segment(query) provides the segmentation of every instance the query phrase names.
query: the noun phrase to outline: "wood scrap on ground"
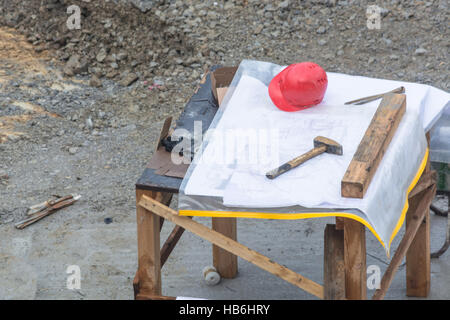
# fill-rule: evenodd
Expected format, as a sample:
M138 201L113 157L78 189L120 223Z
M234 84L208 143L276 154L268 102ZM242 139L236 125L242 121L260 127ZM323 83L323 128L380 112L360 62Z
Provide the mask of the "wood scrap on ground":
M77 201L82 197L78 195L77 196L69 195L70 196L61 197L56 199L52 199L36 205L30 207L27 213L30 217L17 223L15 226L18 229L23 229L32 224L53 213L63 208L71 205Z

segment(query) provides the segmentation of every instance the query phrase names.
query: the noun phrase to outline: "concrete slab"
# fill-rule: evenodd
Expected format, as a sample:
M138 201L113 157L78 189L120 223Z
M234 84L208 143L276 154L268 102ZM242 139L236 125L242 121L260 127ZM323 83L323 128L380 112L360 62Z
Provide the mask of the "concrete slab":
M137 266L137 256L135 214L132 208L120 220L106 225L101 218L89 219L89 212L81 205L67 208L23 230L17 230L10 224L0 226L1 249L0 254L14 256L35 273L36 286L35 299L133 299L132 282ZM223 279L217 286L209 286L202 280L202 269L212 263L211 244L186 231L162 270L163 294L171 296L185 296L212 299L238 300L243 299L316 299L313 296L239 258L239 273L235 279ZM238 219L238 241L266 255L272 259L322 284L323 262L323 232L326 223L334 223L334 218L320 218L297 221ZM432 260L431 289L429 299L450 299L450 252L446 252L441 258ZM383 273L386 268L388 260L383 249L373 235L367 232L367 265L377 265ZM445 238L446 218L431 214L432 251L439 249ZM401 266L385 299L405 299L405 269ZM67 281L71 274L67 274L67 268L72 265L79 266L81 274L81 288L72 290L68 289ZM0 281L3 286L12 286L13 273L3 273ZM170 222L166 222L162 231L162 240L169 234L173 226ZM195 220L210 226L210 218L195 218ZM403 229L393 242L393 248L397 247ZM375 290L368 290L369 298Z

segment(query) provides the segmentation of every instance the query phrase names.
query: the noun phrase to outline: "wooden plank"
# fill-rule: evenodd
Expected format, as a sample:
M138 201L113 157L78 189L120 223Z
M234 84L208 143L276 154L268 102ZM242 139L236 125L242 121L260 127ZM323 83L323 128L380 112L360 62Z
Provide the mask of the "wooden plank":
M337 230L335 225L327 224L324 233L324 299L331 300L341 300L345 299L345 275L344 252L344 230Z
M344 228L344 224L345 218L341 217L337 217L335 218L336 224L336 226L335 226L337 230L343 230Z
M237 275L238 267L237 256L213 244L213 264L216 269L222 278L233 278ZM218 232L231 239L237 240L237 218L220 218L212 217L212 229Z
M217 102L213 95L210 77L211 72L207 72L205 79L198 89L192 96L188 103L186 104L182 113L176 122L176 128L181 129L185 129L193 135L195 121L202 121L203 134L208 129L215 115L218 108ZM142 190L147 190L174 193L178 193L182 180L179 176L182 168L182 166L176 166L165 173L171 176L163 176L156 174L157 169L146 168L139 179L136 183L136 188ZM213 71L221 66L212 66L209 71Z
M160 255L160 218L159 216L148 211L144 208L138 205L142 197L151 197L161 201L163 197L162 193L142 190L136 190L137 228L138 252L138 273L137 277L139 282L139 293L143 293L155 295L161 295L161 278Z
M171 233L168 237L161 249L161 267L164 265L173 250L184 232L183 228L179 226L175 226ZM164 220L166 219L161 219Z
M434 197L436 186L434 185L424 191L423 199L419 194L414 200L414 202L407 214L409 222L404 235L381 281L379 290L378 288L372 298L372 299L377 300L383 299L393 279L395 274L403 259L407 251L411 250L411 245L426 215L426 212L429 212L429 203ZM414 261L413 267L419 267L423 264ZM410 275L410 279L416 279L416 275ZM422 271L416 268L420 274ZM412 264L410 260L408 264ZM420 285L424 285L421 281Z
M406 96L403 94L387 94L381 102L369 126L366 131L348 168L341 182L341 193L343 197L356 198L363 198L366 191L385 153L406 110Z
M430 238L430 205L436 194L437 185L433 184L435 188L430 197L422 200L425 206L424 211L424 218L418 229L416 234L406 254L406 292L407 296L420 297L426 297L429 295L431 279L431 261ZM430 159L428 158L424 172L422 176L425 176L431 172L431 168ZM412 218L407 213L406 220L406 228L407 230L412 223L414 228L414 226ZM426 135L428 147L430 146L430 132L427 132ZM412 203L413 207L418 205L416 203ZM437 181L434 178L434 183Z
M408 198L412 198L426 189L433 184L435 184L437 180L437 172L433 170L434 171L424 172L416 185L411 191L408 196Z
M155 151L156 151L161 147L162 141L162 140L168 136L170 128L172 122L172 118L171 116L167 118L166 118L160 132L160 135L158 139L156 144Z
M315 282L273 261L267 257L213 230L186 217L177 215L177 212L165 206L149 197L144 195L139 203L140 206L147 209L148 212L152 212L178 225L204 239L242 258L254 264L260 268L267 271L304 290L320 298L324 297L323 287Z
M176 300L176 297L167 296L157 295L143 294L139 294L136 296L136 300Z
M137 271L133 280L133 286L134 298L136 301L137 296L139 293L139 277L138 273L140 272Z
M415 215L410 213L415 210L422 210L420 214L424 216L422 223L420 223L413 239L406 254L406 295L413 297L426 297L429 295L430 287L431 266L430 235L430 218L429 207L435 195L435 187L433 192L426 198L422 199L420 194L410 200L410 209L406 216L406 230L416 228L415 219ZM419 209L416 208L423 203L423 206Z
M367 298L366 283L366 252L365 229L364 225L353 219L345 218L344 223L344 252L345 274L345 278L346 298L353 300L364 300Z
M161 201L160 202L168 206L170 206L171 201L173 196L173 194L169 193L162 193ZM161 231L165 220L161 218L160 221L160 231Z

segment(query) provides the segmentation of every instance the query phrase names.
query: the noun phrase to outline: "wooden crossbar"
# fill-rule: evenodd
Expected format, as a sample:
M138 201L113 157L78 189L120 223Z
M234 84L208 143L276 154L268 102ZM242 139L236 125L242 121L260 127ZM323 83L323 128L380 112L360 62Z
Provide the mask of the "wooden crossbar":
M408 195L408 198L412 198L423 191L427 188L436 183L437 179L437 172L434 170L428 172L424 172L416 185L411 191Z
M220 233L209 228L184 216L179 216L176 211L158 202L147 196L143 195L138 205L155 214L166 219L208 241L223 249L232 253L254 264L260 268L283 279L288 282L322 299L324 298L324 290L323 286L273 261L269 258L225 236Z
M434 197L436 190L436 185L434 184L425 190L426 194L420 204L416 209L411 220L411 223L406 230L405 234L400 243L396 251L394 256L382 278L379 290L378 288L372 298L374 300L379 300L383 299L393 279L396 272L409 248L429 208L429 204Z
M161 267L164 265L173 250L184 232L184 228L181 227L177 225L172 231L170 235L168 237L161 249ZM160 219L163 220L164 222L164 219Z

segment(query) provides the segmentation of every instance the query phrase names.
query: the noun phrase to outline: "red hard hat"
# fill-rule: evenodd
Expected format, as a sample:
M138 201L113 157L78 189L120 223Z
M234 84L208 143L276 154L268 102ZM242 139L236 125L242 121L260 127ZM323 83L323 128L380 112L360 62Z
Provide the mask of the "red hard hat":
M274 104L281 110L291 112L305 109L318 104L322 101L328 84L326 72L318 65L312 62L304 62L290 65L272 79L269 85L269 94Z

